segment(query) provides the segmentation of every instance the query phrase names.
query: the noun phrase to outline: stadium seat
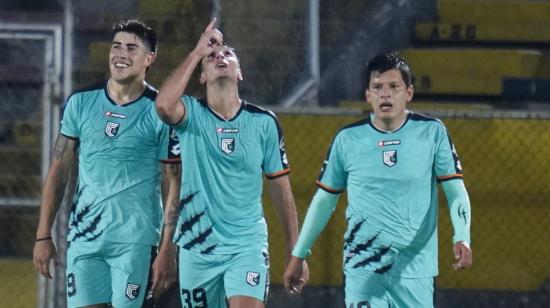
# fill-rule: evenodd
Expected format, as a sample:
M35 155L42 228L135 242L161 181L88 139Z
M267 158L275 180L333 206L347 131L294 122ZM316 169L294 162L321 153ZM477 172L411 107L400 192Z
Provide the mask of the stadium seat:
M415 88L417 93L433 94L464 95L499 96L502 91L502 79L510 77L533 77L537 75L542 52L534 50L482 49L457 49L409 49L402 52L403 56L407 59L411 66L415 77Z

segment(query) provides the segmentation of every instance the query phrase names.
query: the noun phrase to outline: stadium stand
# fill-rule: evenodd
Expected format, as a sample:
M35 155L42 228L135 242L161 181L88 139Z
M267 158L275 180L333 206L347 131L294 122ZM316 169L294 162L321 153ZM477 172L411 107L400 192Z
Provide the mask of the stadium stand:
M550 1L499 1L495 0L475 1L438 0L438 21L422 22L415 25L415 41L421 43L424 49L409 49L404 52L410 62L416 75L416 89L418 94L492 96L494 101L526 101L547 102L549 98L546 86L550 80L548 46L550 46L550 32L541 30L550 27ZM527 106L512 103L513 108L522 108ZM454 43L450 46L440 47L447 43Z

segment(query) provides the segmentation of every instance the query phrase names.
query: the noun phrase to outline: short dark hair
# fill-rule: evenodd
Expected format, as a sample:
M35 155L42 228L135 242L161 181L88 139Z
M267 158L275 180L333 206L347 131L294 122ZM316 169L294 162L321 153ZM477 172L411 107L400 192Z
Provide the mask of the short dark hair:
M141 39L145 46L148 47L151 52L156 53L157 51L157 35L153 29L142 22L138 20L134 19L125 19L118 22L113 25L113 35L115 35L119 32L126 32L134 34Z
M387 71L392 69L396 69L400 71L403 79L408 88L412 83L412 74L408 64L397 51L390 51L376 56L372 60L368 62L367 67L366 76L367 80L367 89L369 86L372 72L376 72L383 73Z

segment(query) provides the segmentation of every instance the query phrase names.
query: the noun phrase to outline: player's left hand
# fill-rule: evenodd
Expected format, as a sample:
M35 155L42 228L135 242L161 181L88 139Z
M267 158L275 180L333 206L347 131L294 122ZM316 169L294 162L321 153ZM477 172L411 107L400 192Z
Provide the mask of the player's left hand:
M463 241L458 241L460 242L456 242L453 246L454 256L457 261L457 262L452 265L452 268L456 270L460 269L464 269L469 267L472 265L473 259L472 251L470 247L467 243Z
M157 298L170 288L177 279L176 249L175 247L163 247L159 252L153 263L152 270L152 284L151 288L155 297Z

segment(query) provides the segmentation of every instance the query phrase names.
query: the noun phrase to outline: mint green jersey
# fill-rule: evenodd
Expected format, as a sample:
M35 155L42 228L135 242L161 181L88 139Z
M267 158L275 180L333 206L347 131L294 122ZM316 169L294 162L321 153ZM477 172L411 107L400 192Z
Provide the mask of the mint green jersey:
M182 248L200 253L225 254L240 252L247 248L267 247L267 228L263 213L261 198L263 183L263 175L270 179L287 174L289 169L284 147L282 131L273 113L243 101L237 114L231 120L226 120L217 115L208 105L206 101L189 96L183 96L182 101L186 108L185 119L174 128L178 135L182 149L183 172L181 190L180 217L174 239Z
M160 195L161 160L178 160L179 149L170 134L170 128L161 121L156 113L154 101L158 92L148 85L143 94L133 102L119 106L109 97L105 83L75 92L70 96L64 110L60 134L78 141L78 184L70 216L68 241L106 241L124 243L158 244L163 216Z
M347 189L348 203L346 214L348 225L345 235L344 268L363 269L374 272L410 278L430 277L437 275L437 181L462 180L462 171L458 157L444 125L440 120L408 111L406 122L398 130L391 132L380 131L372 124L372 116L342 129L338 132L332 144L323 168L317 182L320 188L332 193L339 193Z

